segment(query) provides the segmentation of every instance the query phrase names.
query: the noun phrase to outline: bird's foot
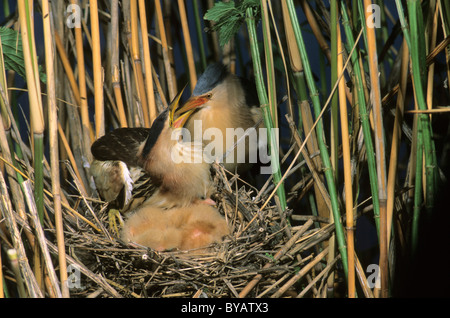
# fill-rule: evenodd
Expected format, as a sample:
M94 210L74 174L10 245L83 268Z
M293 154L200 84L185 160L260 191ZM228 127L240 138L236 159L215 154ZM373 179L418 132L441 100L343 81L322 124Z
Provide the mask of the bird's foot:
M108 214L109 218L109 225L110 231L112 231L115 235L119 236L120 230L120 228L122 228L124 224L124 222L120 213L117 209L111 209ZM116 224L119 223L119 226ZM117 218L117 222L116 220Z

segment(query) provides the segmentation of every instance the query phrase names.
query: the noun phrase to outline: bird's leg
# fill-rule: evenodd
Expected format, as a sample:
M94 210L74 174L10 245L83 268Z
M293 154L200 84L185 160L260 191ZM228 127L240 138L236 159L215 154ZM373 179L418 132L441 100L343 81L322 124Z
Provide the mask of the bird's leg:
M108 213L109 220L109 224L110 230L116 234L117 235L119 235L119 227L122 228L124 223L121 215L120 211L116 209L110 209ZM118 228L117 224L116 219L118 220L119 226Z

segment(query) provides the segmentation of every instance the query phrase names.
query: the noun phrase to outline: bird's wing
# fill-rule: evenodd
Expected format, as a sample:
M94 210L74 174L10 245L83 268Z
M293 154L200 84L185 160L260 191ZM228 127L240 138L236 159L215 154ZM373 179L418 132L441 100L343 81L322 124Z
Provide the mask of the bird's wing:
M128 166L138 166L137 157L139 146L143 144L148 136L150 131L150 128L118 128L106 134L95 141L91 147L91 151L95 159L102 161L122 161Z
M157 188L148 174L141 167L128 167L124 162L107 160L105 161L94 160L91 165L91 172L98 192L101 198L110 204L112 208L118 209L124 213L137 207L155 193Z
M92 175L98 192L101 198L108 202L112 202L117 200L125 203L130 200L133 186L133 181L131 178L129 169L124 162L108 160L106 161L94 160L91 164L90 170Z
M144 169L135 167L129 169L133 180L133 187L131 195L131 199L124 205L123 210L126 211L130 211L141 205L143 203L150 197L154 195L158 188L155 184L150 176L146 173Z

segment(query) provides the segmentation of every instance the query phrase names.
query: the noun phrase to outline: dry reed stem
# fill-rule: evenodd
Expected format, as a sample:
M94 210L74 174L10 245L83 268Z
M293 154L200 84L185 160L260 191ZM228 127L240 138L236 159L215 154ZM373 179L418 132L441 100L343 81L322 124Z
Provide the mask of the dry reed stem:
M380 258L381 286L381 297L388 297L388 258L387 239L388 235L387 228L387 221L386 206L387 194L386 155L384 141L384 131L382 117L381 92L379 78L378 74L379 70L377 59L375 28L366 27L368 49L370 84L370 91L372 106L372 112L374 120L375 144L375 149L377 168L378 184L380 211ZM371 4L372 0L364 0L364 5L367 9ZM369 13L365 10L366 20L370 18Z
M78 84L80 108L82 123L83 144L85 150L85 154L89 162L92 160L92 157L89 150L90 145L94 140L94 135L89 117L89 111L87 95L86 82L86 78L85 63L83 43L82 32L81 27L75 24L75 40L77 61L78 75ZM72 3L75 4L79 1L76 0L72 0Z
M81 100L80 91L78 86L76 83L75 76L64 48L63 44L59 35L56 30L55 30L53 34L54 39L58 53L62 63L71 88L77 105L81 105Z
M98 232L102 231L77 211L71 207L65 198L62 192L60 195L63 200L61 201L61 205L70 213L75 217L85 222ZM0 155L0 160L4 163L16 173L21 175L24 179L29 180L33 182L28 176L16 168L6 159L1 156ZM44 190L45 194L54 199L53 194L49 191L45 189ZM23 203L23 201L18 201L20 202L15 202L16 205L20 203Z
M2 174L0 171L0 182L1 202L0 207L1 209L10 233L14 248L17 253L18 264L30 297L37 298L42 298L43 296L29 263L19 229L14 214L11 202L9 198L7 186Z
M52 38L50 15L48 0L42 0L42 8L44 19L44 33L46 65L47 84L49 129L49 136L51 172L52 192L57 241L58 248L61 252L58 257L61 286L59 294L56 287L58 283L54 282L56 294L66 298L70 296L65 284L67 277L67 269L64 255L65 251L61 205L60 186L60 182L58 148L58 132L57 123L58 119L56 99L54 65L54 60L55 56ZM53 272L48 269L47 271L52 280L54 281Z
M329 248L330 247L326 247L326 248L314 258L314 260L309 263L304 267L297 273L275 293L270 297L273 298L277 298L281 296L295 283L300 279L319 262L328 254Z
M184 0L178 0L178 5L179 9L182 28L187 57L189 74L189 81L191 89L191 93L193 91L197 81L196 71L194 58L193 54L193 50L188 23L185 4Z
M292 118L285 116L288 122L293 136L298 148L302 150L303 157L311 173L314 180L314 190L316 194L316 200L319 207L319 217L327 218L332 221L332 215L330 214L331 208L331 204L330 200L329 195L325 186L322 178L318 171L322 169L318 169L316 163L314 163L314 159L311 159L310 153L303 146L304 142L298 133ZM319 149L311 149L317 151Z
M170 58L168 42L164 23L163 18L162 9L160 0L155 0L155 6L159 36L161 40L162 46L162 53L165 71L165 73L167 80L168 91L169 99L172 100L175 96L177 92L177 88L176 83L174 71L172 67L172 62Z
M293 28L285 0L281 2L282 9L283 19L286 36L286 41L290 60L291 68L293 72L301 72L303 69L301 59L297 45L295 43L295 38Z
M307 229L313 224L312 220L308 220L284 246L274 255L273 260L275 262L281 258L292 246ZM259 274L254 277L252 281L250 281L248 285L239 293L239 297L241 298L245 297L258 282L262 279L262 276L263 275ZM262 268L265 269L269 268L274 264L272 263L268 263Z
M105 133L105 126L104 103L103 84L104 80L103 78L104 74L101 62L100 32L99 28L98 5L97 0L90 0L90 19L92 43L92 53L93 67L94 87L95 111L95 135L96 139L104 135Z
M38 217L37 210L34 200L33 196L33 192L29 179L23 183L25 197L29 210L31 216L32 226L34 227L38 243L39 243L40 250L44 258L45 263L48 275L50 280L52 291L58 298L62 297L61 289L59 287L58 281L48 249L46 244L45 239L44 231Z
M113 0L111 4L111 34L112 38L111 51L111 82L118 111L120 127L128 127L128 125L124 106L122 97L120 76L119 57L119 36L115 36L119 34L119 5L118 0Z
M346 101L345 89L346 85L343 77L340 78L339 85L339 105L340 111L342 147L344 171L345 203L346 219L347 241L348 265L348 298L356 298L355 281L355 262L354 257L355 253L354 246L354 239L353 202L353 190L351 172L352 172L351 163L350 137L348 128L347 99ZM343 65L343 49L340 30L338 26L337 31L337 73L339 74L344 72Z
M365 275L365 272L357 256L355 254L356 263L355 270L361 287L366 298L374 298L374 296L372 291L369 286L369 284Z
M307 151L303 147L303 155L315 181L314 188L317 208L319 216L328 218L332 218L331 214L331 205L328 193L325 188L323 174L318 175L318 171L322 171L323 167L321 157L317 155L314 159L310 160L309 154L315 153L319 153L319 147L317 141L317 136L314 129L312 129L313 125L313 121L309 102L305 101L301 101L300 107L302 115L303 127L304 131L311 131L311 137L307 140L306 145ZM291 128L291 131L296 141L299 148L301 147L302 143L301 139L298 133ZM291 122L293 123L291 118Z
M7 165L5 169L8 177L8 182L11 192L13 200L16 204L16 210L22 218L26 218L24 199L20 186L15 174L15 170L12 168L13 166ZM6 161L10 163L14 161L9 147L8 140L6 135L7 131L3 128L3 119L0 124L0 144L2 152L2 156L4 156ZM0 89L0 94L3 100L6 105L7 110L10 111L9 103L5 92L1 86ZM31 238L29 233L26 234L30 240L31 245L33 241ZM14 129L15 126L15 122L11 121Z
M314 287L314 286L318 281L324 277L327 277L334 267L339 259L340 259L340 255L337 255L332 261L328 263L328 264L308 285L298 294L296 298L303 298L310 289Z
M153 86L152 65L152 61L150 56L149 43L148 38L147 17L145 9L145 4L144 0L139 0L139 12L141 27L142 42L144 59L145 73L145 82L146 86L147 98L147 106L150 125L156 117L158 112L157 112L154 93Z
M63 129L59 121L58 122L58 131L60 139L68 156L76 175L77 175L78 179L80 180L83 193L87 193L87 189L82 180L80 172L77 167L76 161L68 141L66 137Z
M267 76L267 88L268 100L270 112L272 119L274 129L279 127L278 119L277 102L277 96L274 61L274 56L270 53L273 52L271 30L268 8L268 2L265 0L261 0L261 6L262 16L263 24L262 22L264 37L264 51L266 52L265 57L265 61Z
M137 87L137 91L138 97L142 111L143 126L149 128L150 126L150 121L149 112L145 82L142 67L142 63L140 53L138 20L138 9L137 0L132 0L130 3L131 39L131 49L134 66L133 71L134 69L135 84Z
M284 51L282 42L280 36L280 32L278 31L277 22L274 15L274 11L272 7L272 3L269 1L267 2L270 14L271 14L272 26L274 29L278 45L278 49L280 50L281 56L281 61L282 59L284 69L286 73L285 76L285 80L287 88L287 93L288 109L289 113L293 118L294 114L293 105L291 95L291 90L290 86L289 74L286 59L286 55ZM298 55L298 51L297 49L297 53ZM286 34L288 34L287 31ZM288 54L290 54L289 51ZM292 33L292 28L291 31Z
M395 197L395 191L397 171L399 146L401 138L401 126L403 119L403 114L406 101L406 93L409 64L409 49L404 40L401 51L402 57L400 87L397 97L397 99L394 124L392 136L392 140L389 163L387 205L387 232L390 233L392 224L393 213ZM389 235L387 239L387 244L389 248L391 235Z

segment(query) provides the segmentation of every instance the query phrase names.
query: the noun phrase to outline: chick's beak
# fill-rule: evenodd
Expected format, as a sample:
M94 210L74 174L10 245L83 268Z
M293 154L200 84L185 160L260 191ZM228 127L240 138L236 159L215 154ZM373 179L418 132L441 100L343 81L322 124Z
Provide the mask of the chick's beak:
M175 125L178 121L180 117L179 116L175 122L174 123L175 115L175 114L179 105L179 102L183 92L186 87L186 85L175 97L172 101L169 106L169 125L173 127L175 127ZM183 122L184 125L184 123L187 119Z
M175 128L179 128L183 127L186 122L191 114L195 111L193 110L191 110L184 113L177 117L178 118L172 121L172 126Z

